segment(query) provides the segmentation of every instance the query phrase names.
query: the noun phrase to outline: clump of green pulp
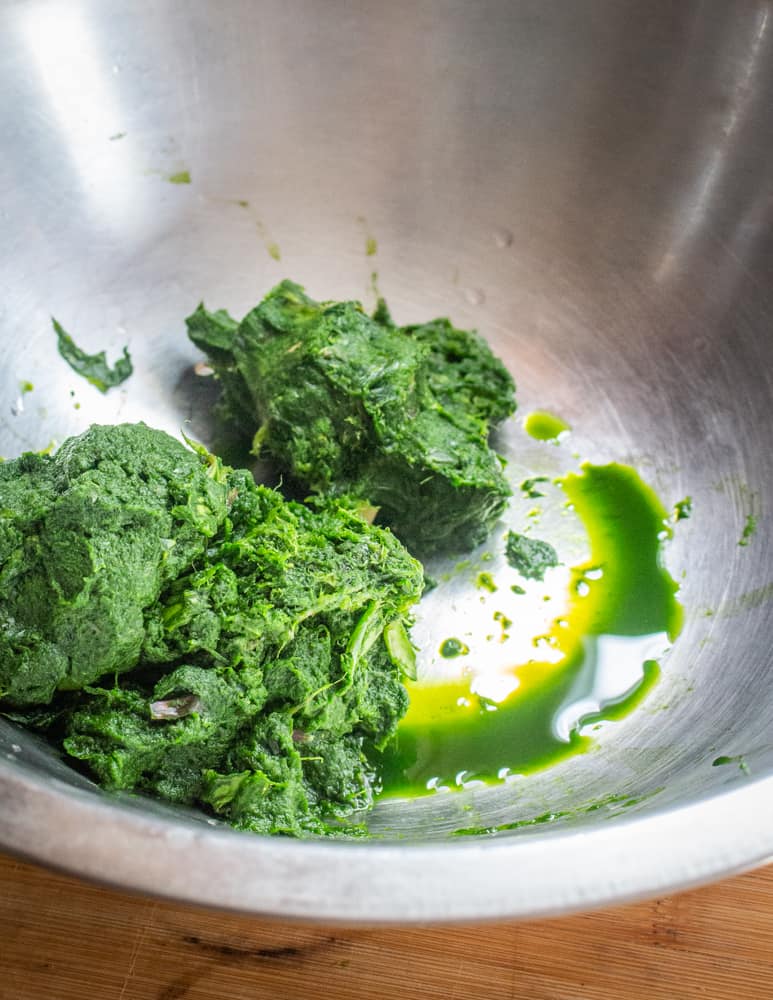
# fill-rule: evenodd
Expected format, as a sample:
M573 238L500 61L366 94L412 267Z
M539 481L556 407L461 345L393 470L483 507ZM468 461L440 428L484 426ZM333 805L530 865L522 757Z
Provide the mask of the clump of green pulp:
M265 450L306 489L324 495L354 495L379 508L378 521L391 527L410 549L422 555L434 550L468 549L484 540L512 493L502 471L502 461L489 446L489 431L515 410L514 384L504 367L478 335L457 329L445 318L406 328L394 326L383 304L371 318L357 302L317 303L292 281L282 281L239 323L223 311L209 312L201 305L187 321L189 337L207 354L222 384L224 416L254 437L254 448Z
M141 424L92 428L50 456L28 454L0 466L0 711L18 721L48 726L67 754L82 761L106 788L148 791L175 802L205 804L239 829L296 834L328 830L327 822L371 804L373 777L368 753L387 744L408 705L402 677L413 670L409 611L423 590L422 569L390 532L368 525L346 501L321 501L309 507L291 502L202 450L189 450L166 434Z
M526 579L543 580L546 570L557 566L559 562L556 551L549 543L511 531L507 532L505 549L508 563Z

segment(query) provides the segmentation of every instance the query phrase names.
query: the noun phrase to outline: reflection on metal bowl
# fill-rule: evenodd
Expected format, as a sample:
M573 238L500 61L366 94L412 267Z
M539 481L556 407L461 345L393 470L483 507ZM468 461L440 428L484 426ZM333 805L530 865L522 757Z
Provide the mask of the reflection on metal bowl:
M542 406L563 416L574 430L561 447L530 440L511 421L498 443L517 474L566 472L571 455L633 463L668 505L690 494L694 512L667 547L669 567L681 583L686 622L654 692L634 714L603 731L594 749L524 778L376 806L368 842L303 842L238 835L202 815L135 798L106 796L26 733L0 721L0 843L10 850L94 878L191 901L286 916L372 921L486 918L554 913L686 886L761 862L773 852L773 699L769 695L773 545L766 527L773 470L773 154L773 11L770 4L642 3L596 0L580 5L538 2L248 3L11 0L0 13L0 89L2 93L0 319L3 353L0 451L6 458L79 432L90 423L140 419L176 433L185 420L203 441L210 438L211 384L193 373L199 358L180 322L200 299L242 313L281 277L291 276L319 297L372 299L375 283L403 323L442 314L482 332L516 375L522 412ZM88 348L131 346L135 376L103 397L81 381L53 354L52 313ZM498 836L451 837L471 811L479 828L511 827ZM759 520L757 533L738 545L748 516ZM449 629L458 585L447 587Z

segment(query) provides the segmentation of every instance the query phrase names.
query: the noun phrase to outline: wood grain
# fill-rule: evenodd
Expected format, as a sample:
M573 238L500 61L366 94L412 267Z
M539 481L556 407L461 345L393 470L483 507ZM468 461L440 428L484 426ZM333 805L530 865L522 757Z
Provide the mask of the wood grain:
M5 1000L303 1000L323 996L341 1000L368 1000L381 997L506 1000L737 1000L773 998L773 867L683 895L558 920L471 926L394 929L348 929L289 924L192 909L96 887L0 856L0 999Z

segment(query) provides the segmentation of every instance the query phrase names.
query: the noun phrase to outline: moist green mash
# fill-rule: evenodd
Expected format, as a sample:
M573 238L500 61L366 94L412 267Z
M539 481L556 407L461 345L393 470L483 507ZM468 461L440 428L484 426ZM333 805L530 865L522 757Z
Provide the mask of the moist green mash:
M446 318L404 328L394 325L383 302L371 318L357 302L317 303L294 282L282 281L239 323L223 311L209 312L201 305L187 321L189 336L207 354L223 386L223 413L230 426L237 424L308 492L363 497L379 509L377 520L391 527L411 550L422 556L434 550L466 550L483 541L504 509L512 490L502 472L502 461L489 445L489 431L515 410L514 385L509 373L477 334L455 328Z
M140 425L94 426L52 455L27 454L0 467L0 709L10 718L43 728L107 788L149 791L177 803L203 804L238 828L267 833L299 834L329 830L329 821L370 805L374 779L367 753L387 743L409 703L401 677L413 672L413 651L408 638L410 609L423 591L423 570L389 531L368 524L346 498L299 505L256 483L248 472L230 469L202 449L187 448L163 432Z

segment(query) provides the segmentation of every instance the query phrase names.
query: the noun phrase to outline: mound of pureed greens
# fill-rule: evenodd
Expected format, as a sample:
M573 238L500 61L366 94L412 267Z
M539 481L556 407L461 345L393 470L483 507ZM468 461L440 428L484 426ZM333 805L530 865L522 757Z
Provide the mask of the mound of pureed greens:
M401 675L413 672L413 650L408 639L409 613L422 592L422 569L389 531L369 525L346 498L299 505L256 483L248 472L230 469L203 449L188 449L163 432L142 425L97 426L66 442L54 456L28 454L0 465L0 711L12 719L43 729L72 757L82 761L106 788L145 790L177 803L202 803L240 829L293 834L330 831L329 821L370 805L372 776L367 753L386 744L408 705Z
M557 481L588 530L592 559L574 570L568 612L536 639L561 657L534 658L508 668L509 693L486 699L470 666L443 685L411 685L411 708L403 681L416 675L410 611L430 582L398 537L418 555L470 548L487 536L512 494L488 435L515 408L513 380L481 339L443 319L400 329L382 301L371 318L357 302L319 303L285 280L240 322L201 307L187 321L190 338L207 352L222 387L221 416L260 452L274 459L291 489L313 494L304 504L293 502L188 441L188 447L142 424L92 428L53 455L29 454L0 466L0 714L39 730L107 788L145 791L176 803L200 805L242 830L297 835L355 830L344 821L382 795L419 794L541 768L590 746L584 724L625 714L658 678L653 652L667 648L682 621L674 582L659 562L667 514L632 468L593 465ZM505 537L505 559L524 581L540 582L560 560L550 544L510 530ZM88 356L70 344L65 359L103 389L127 376L107 369L104 353ZM643 666L633 687L599 686L595 664L623 654L629 667ZM541 440L553 440L568 425L541 411L550 428L526 429ZM442 642L443 655L467 657L472 649L455 637ZM541 497L539 475L520 485L526 496ZM492 616L506 631L513 623L499 607ZM488 593L498 591L492 575L481 571Z
M308 492L362 497L379 509L377 521L389 526L411 550L422 556L432 551L469 549L483 541L504 509L511 491L502 471L502 461L489 446L489 431L515 410L514 385L509 373L477 334L454 328L447 318L409 327L395 327L383 302L370 318L357 302L317 303L292 281L282 281L239 323L223 311L209 312L201 305L187 321L189 336L207 355L223 386L222 413L228 424L238 426Z

